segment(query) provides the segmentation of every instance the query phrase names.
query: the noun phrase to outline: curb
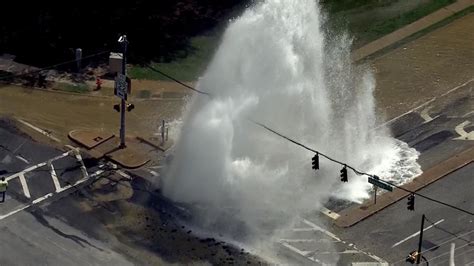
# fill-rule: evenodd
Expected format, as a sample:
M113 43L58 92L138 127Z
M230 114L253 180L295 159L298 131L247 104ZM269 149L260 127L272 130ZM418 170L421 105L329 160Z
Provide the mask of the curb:
M346 228L350 227L371 216L391 205L399 201L409 195L410 193L400 189L394 188L393 192L387 192L382 195L377 197L377 204L374 205L371 200L361 205L348 208L339 213L340 217L335 221L335 225L339 227ZM474 162L474 147L471 147L455 156L448 159L438 164L427 170L421 175L416 178L410 183L401 186L407 190L418 191L444 177Z

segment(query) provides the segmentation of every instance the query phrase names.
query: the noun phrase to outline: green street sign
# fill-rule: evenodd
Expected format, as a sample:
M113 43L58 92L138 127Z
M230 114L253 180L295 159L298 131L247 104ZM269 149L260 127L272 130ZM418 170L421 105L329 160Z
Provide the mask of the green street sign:
M373 184L373 185L386 190L391 192L393 191L393 187L392 186L381 181L379 179L376 175L374 179L374 177L369 177L368 180L369 183Z

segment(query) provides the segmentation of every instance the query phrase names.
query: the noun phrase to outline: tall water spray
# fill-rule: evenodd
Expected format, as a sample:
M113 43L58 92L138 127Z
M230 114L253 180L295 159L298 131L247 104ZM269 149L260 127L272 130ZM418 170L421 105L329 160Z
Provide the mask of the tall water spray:
M246 240L265 237L273 230L290 222L292 218L304 212L317 210L330 196L358 202L368 197L370 188L366 177L357 176L350 171L349 182L342 184L339 179L340 165L321 159L321 169L316 172L310 168L312 153L282 139L255 125L250 120L261 122L309 146L360 169L402 183L421 172L416 160L419 154L405 144L390 137L386 130L374 130L376 123L373 92L375 82L369 70L353 67L350 57L350 39L345 35L326 37L321 29L321 16L315 0L272 0L258 3L230 24L223 37L222 43L203 77L199 81L198 88L212 94L212 98L200 95L195 96L188 106L174 153L174 158L163 181L163 193L172 200L195 206L196 217L201 226Z

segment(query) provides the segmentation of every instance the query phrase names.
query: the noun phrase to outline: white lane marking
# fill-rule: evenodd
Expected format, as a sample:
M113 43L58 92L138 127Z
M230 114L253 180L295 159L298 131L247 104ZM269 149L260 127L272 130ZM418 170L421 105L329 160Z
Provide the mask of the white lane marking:
M57 142L61 142L60 140L55 137L50 133L29 123L21 119L18 119L18 121L25 125L42 134Z
M22 211L34 205L38 204L47 199L55 195L56 194L63 192L71 188L73 188L83 183L92 178L94 178L98 176L104 172L105 171L99 170L98 170L87 178L82 179L71 185L71 184L66 186L62 188L61 189L60 191L56 192L49 193L41 197L34 200L31 204L25 205L4 215L0 215L0 220L2 220L13 215Z
M465 127L470 124L470 121L464 121L464 122L456 126L455 129L456 133L461 136L453 139L454 140L474 140L474 131L469 132L469 133L464 130L464 126Z
M30 172L37 169L38 168L40 168L46 165L48 161L52 161L51 162L65 157L69 155L70 151L68 151L47 161L37 164L25 169L22 171L14 174L8 177L6 177L6 181L9 181L20 176L22 174L26 174L24 173Z
M429 106L425 108L420 112L420 116L422 117L425 122L426 123L427 123L437 118L438 117L440 116L438 115L434 117L431 117L429 114L429 112L432 108L432 106Z
M132 179L131 176L121 170L117 170L116 172L123 177L130 180Z
M159 165L157 166L153 166L147 167L150 169L161 169L165 167L164 165Z
M317 259L313 257L308 257L307 255L311 253L311 252L306 251L302 251L296 248L289 244L282 242L280 242L281 244L282 245L290 250L307 259L320 264L325 265L324 263Z
M12 154L14 154L26 143L27 139L25 139L16 149L12 151Z
M328 209L324 207L321 207L320 211L324 214L330 218L334 220L337 220L340 216L339 214Z
M61 188L56 172L52 163L50 162L49 164L50 168L50 172L55 188L56 192L60 191L61 189Z
M157 172L149 169L147 171L155 177L159 177L161 175Z
M313 252L314 255L321 255L338 254L354 254L361 253L357 250L344 250L346 251L335 252L329 251Z
M289 243L293 243L308 242L320 242L320 240L312 239L280 239L280 241L281 241Z
M315 231L315 229L313 228L292 228L291 230L295 232L306 232Z
M25 177L23 173L22 172L19 176L20 182L22 186L23 190L25 196L30 199L31 197L30 192L28 188L28 185L27 185Z
M472 112L469 112L463 115L462 117L466 117L472 114L474 114L474 111L470 111Z
M392 249L393 248L412 238L418 236L420 233L420 231L417 232L405 238L398 242L393 245L392 244ZM444 221L444 219L442 219L423 229L423 232L430 229L431 228Z
M26 159L23 157L19 155L16 155L15 157L20 160L26 163L27 164L31 163Z
M471 82L474 81L474 78L473 78L462 84L455 87L439 96L435 97L420 105L400 115L389 120L374 128L375 130L385 126L403 117L420 109L426 106L432 102L449 94L465 86Z
M334 234L328 231L313 223L305 219L303 219L303 222L308 225L310 226L315 230L322 232L328 236L340 242L342 242L343 241Z
M78 149L77 149L73 151L75 152L74 153L77 160L81 165L81 170L83 174L84 179L89 177L89 175L86 168L84 163L82 159L82 157Z
M324 233L328 236L340 242L346 243L347 242L343 241L338 237L334 234L309 221L305 219L304 218L303 222L310 226ZM388 265L388 262L377 256L368 252L366 252L357 248L356 247L354 244L350 243L347 245L351 247L354 249L359 251L359 252L364 254L370 257L375 260L384 265Z

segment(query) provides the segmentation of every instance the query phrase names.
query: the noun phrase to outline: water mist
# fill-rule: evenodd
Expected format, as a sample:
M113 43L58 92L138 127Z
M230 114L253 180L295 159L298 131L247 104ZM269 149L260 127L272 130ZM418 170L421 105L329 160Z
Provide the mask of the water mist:
M250 122L249 118L258 121L330 156L362 170L399 183L406 181L420 173L420 168L416 161L418 153L383 130L373 130L377 125L373 93L375 81L369 70L353 66L350 60L350 39L345 35L325 36L321 28L321 17L318 5L315 0L272 0L258 3L244 12L242 16L231 22L216 53L205 74L198 83L198 88L214 96L197 95L192 98L183 119L180 135L173 152L174 158L163 179L163 193L173 200L193 207L197 224L202 228L247 243L268 240L278 230L291 223L293 219L303 213L316 210L330 197L359 202L369 197L370 185L365 177L357 176L349 170L349 182L342 184L338 178L341 166L321 158L318 172L311 169L312 153L278 137Z

